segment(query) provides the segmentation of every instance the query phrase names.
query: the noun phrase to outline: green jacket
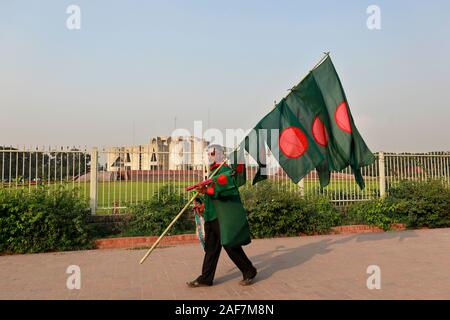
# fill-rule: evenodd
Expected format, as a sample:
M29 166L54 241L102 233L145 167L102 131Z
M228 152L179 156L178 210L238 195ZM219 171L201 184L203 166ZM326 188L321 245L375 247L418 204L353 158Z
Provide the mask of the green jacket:
M238 188L236 184L232 169L224 164L216 174L212 177L213 181L208 188L204 198L205 202L205 208L204 215L205 221L211 221L217 218L219 223L221 236L221 245L231 247L249 244L251 241L249 227L246 212L241 201Z

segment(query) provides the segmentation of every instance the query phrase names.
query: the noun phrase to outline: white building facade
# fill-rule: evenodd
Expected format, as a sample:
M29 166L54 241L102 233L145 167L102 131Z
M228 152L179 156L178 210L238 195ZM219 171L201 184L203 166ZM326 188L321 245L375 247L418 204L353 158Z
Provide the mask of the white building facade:
M150 140L149 144L143 145L116 147L109 148L106 153L107 171L130 170L201 170L207 160L207 156L205 150L208 144L206 140L191 136L186 137L180 136L175 137L169 136L158 136Z

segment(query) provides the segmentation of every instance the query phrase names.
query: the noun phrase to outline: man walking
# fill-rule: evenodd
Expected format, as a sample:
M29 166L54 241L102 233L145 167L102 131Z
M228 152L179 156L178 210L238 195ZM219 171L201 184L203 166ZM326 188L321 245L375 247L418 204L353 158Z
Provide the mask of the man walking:
M245 286L251 284L257 273L256 269L243 250L242 246L251 243L249 227L245 211L240 198L239 192L234 180L233 171L228 165L224 164L212 178L212 182L208 186L204 186L197 188L198 193L203 194L204 206L205 252L202 269L202 274L194 280L187 283L188 286L193 288L212 285L222 246L223 246L230 258L243 274L243 279L238 283ZM211 172L215 170L220 166L224 159L224 151L222 146L218 145L212 145L208 147L208 158Z

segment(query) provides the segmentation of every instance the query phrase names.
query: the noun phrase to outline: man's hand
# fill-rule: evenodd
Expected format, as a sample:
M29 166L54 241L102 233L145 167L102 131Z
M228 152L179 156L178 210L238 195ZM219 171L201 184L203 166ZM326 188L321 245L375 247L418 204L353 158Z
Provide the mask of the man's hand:
M205 194L207 189L206 185L204 185L197 187L196 190L199 194L200 193Z
M212 179L210 178L208 179L203 181L194 185L193 185L186 187L186 190L189 191L196 189L199 193L199 187L201 190L201 186L205 186L212 182Z

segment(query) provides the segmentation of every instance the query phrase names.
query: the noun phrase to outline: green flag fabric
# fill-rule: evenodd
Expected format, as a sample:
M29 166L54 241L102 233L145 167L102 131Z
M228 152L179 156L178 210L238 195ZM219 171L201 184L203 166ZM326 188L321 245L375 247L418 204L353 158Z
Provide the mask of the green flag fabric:
M350 165L360 189L364 189L364 182L361 172L362 167L372 164L376 159L365 143L356 127L340 80L328 53L317 66L277 105L275 109L263 118L254 129L253 140L249 134L233 154L234 159L240 159L235 164L243 165L243 150L247 151L258 162L258 171L254 179L253 184L266 178L264 173L266 146L270 149L281 166L291 179L296 183L311 170L315 168L319 176L321 188L329 184L331 172L343 170ZM263 129L279 129L280 135L259 135ZM287 129L291 126L300 129Z
M308 131L313 137L325 159L317 169L322 188L329 183L330 172L342 170L350 166L361 189L365 188L360 168L372 164L376 159L365 143L356 127L340 80L329 55L327 55L323 61L317 66L296 86L292 90L286 99L289 107Z
M231 159L230 164L232 169L234 173L234 178L236 186L239 187L245 184L247 179L247 172L246 168L245 157L244 148L238 148L227 158Z
M286 173L296 184L307 174L318 165L323 162L324 158L318 149L312 137L308 134L286 103L286 99L282 99L271 112L264 117L244 140L232 157L239 158L238 150L246 150L258 163L259 167L254 179L253 183L263 180L266 176L264 170L266 165L265 160L268 149L275 158Z

